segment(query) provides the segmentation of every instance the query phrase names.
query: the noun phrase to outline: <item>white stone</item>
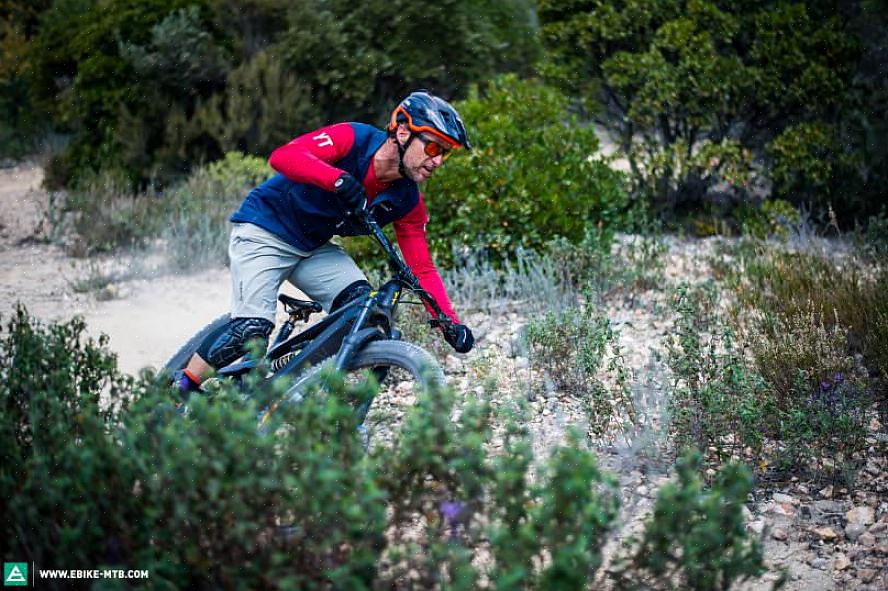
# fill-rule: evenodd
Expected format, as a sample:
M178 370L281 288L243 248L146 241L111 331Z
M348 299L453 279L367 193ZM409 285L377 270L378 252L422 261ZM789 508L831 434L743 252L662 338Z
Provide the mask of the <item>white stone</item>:
M857 506L846 512L846 518L849 524L872 525L875 521L875 516L873 508L866 506Z

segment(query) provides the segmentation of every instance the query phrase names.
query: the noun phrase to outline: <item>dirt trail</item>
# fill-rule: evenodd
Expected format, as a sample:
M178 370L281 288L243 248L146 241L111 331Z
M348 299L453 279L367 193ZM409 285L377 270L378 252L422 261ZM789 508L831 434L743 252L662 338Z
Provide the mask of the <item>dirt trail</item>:
M228 309L228 270L219 269L182 277L168 275L150 279L133 279L109 287L114 299L99 301L94 293L77 291L74 286L90 274L88 262L67 257L63 247L42 242L47 227L45 221L49 201L46 192L41 189L42 169L34 164L25 164L0 170L0 313L5 319L20 301L31 314L44 321L64 320L78 314L84 317L91 335L107 334L110 339L110 348L117 353L121 370L135 374L144 366L160 366L180 345L205 324ZM127 260L114 261L126 267Z

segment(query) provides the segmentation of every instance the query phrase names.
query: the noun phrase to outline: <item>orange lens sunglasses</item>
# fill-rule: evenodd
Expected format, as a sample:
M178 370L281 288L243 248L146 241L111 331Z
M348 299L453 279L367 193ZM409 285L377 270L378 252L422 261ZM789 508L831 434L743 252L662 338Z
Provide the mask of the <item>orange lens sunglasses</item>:
M432 158L442 155L445 161L450 155L452 150L443 146L437 142L420 134L415 135L424 143L424 153L428 156Z

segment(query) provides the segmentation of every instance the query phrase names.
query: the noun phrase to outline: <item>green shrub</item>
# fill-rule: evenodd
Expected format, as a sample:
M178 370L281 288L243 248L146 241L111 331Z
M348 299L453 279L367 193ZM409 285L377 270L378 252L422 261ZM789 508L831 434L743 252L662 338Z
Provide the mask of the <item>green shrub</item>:
M852 209L841 203L849 198L848 185L854 181L862 164L861 152L851 152L842 140L836 127L822 122L800 124L788 127L768 145L767 151L772 161L770 170L775 194L799 203L818 204L823 207L830 206L830 201L835 201L837 206L842 205L842 211Z
M797 209L788 202L780 199L770 199L762 201L760 207L744 206L738 208L739 220L743 233L759 239L774 237L785 239L789 236L790 230L799 224L801 217Z
M109 542L103 535L105 528L119 524L124 515L115 511L119 503L126 505L131 483L119 480L121 470L115 467L117 449L107 439L107 428L126 407L125 395L133 381L117 373L115 356L107 350L107 336L95 341L85 336L85 323L80 319L45 327L31 320L24 308L19 306L0 332L0 463L0 488L5 538L3 558L11 560L17 555L46 565L62 555L72 559L70 564L86 564L99 553L104 554ZM107 491L95 484L109 484Z
M275 436L263 436L256 429L257 405L244 402L233 388L223 388L211 398L196 397L189 403L188 420L182 420L171 410L168 392L143 393L118 432L122 449L143 465L140 496L141 524L143 540L134 564L150 564L152 575L180 586L251 587L314 589L331 586L365 588L375 576L375 566L384 543L385 503L365 460L348 391L340 381L331 383L329 396L311 396L298 408L288 407L278 412L270 429ZM254 399L267 397L273 392L252 391Z
M41 329L20 310L2 342L0 404L3 445L2 488L6 544L3 559L25 556L43 566L90 564L94 568L132 566L148 569L153 587L307 588L339 587L366 588L373 577L383 539L384 500L376 487L355 430L356 421L340 379L331 397L313 397L297 409L289 407L280 414L289 426L266 438L256 430L257 406L226 386L211 398L195 397L186 419L176 413L167 387L147 380L136 385L118 374L113 357L104 349L105 339L97 344L84 338L82 321ZM259 397L273 394L253 391Z
M675 328L666 341L668 364L672 372L671 390L669 403L671 426L675 433L677 447L693 447L711 451L715 457L706 457L707 461L717 465L731 458L739 459L747 448L754 461L763 453L764 436L773 432L768 428L773 402L764 380L745 363L742 351L737 349L732 331L720 325L714 311L717 293L710 282L695 290L684 284L678 287L672 299L672 306L676 315Z
M648 197L664 213L693 213L706 206L718 207L718 201L735 201L750 195L749 180L760 171L754 165L756 154L765 154L765 174L774 174L780 196L794 201L822 199L828 192L836 196L844 184L862 175L844 165L873 147L858 134L857 154L848 154L844 147L852 142L833 132L846 111L854 112L854 68L859 56L859 38L850 13L837 13L829 3L800 3L793 0L734 4L703 0L651 3L625 2L575 2L540 1L539 16L548 59L542 66L549 78L583 99L628 158L634 193ZM864 196L846 212L865 210ZM852 182L851 192L866 193L870 190Z
M658 491L653 513L648 519L640 537L624 555L618 589L691 589L695 591L717 591L731 588L733 584L758 577L766 571L762 551L757 540L750 539L745 527L742 510L753 484L750 472L742 464L732 463L722 468L709 489L705 489L699 474L703 462L700 453L688 451L676 463L677 476ZM784 582L778 581L772 588L779 588Z
M96 253L105 253L127 248L136 248L146 245L150 239L156 235L161 226L161 203L151 194L136 194L131 191L127 179L119 173L106 172L82 179L67 195L64 202L62 215L55 222L64 229L52 231L57 235L63 235L68 228L69 252L77 256L86 256Z
M611 436L614 428L624 429L635 420L635 411L629 386L630 371L624 365L619 344L619 335L613 330L607 317L588 301L579 307L569 308L559 312L548 311L544 316L531 319L526 330L526 339L529 347L532 366L544 373L544 379L549 378L560 392L582 399L585 403L590 425L590 435L598 439Z
M134 183L157 179L166 185L188 174L192 168L234 150L263 153L325 121L349 120L382 121L409 90L425 86L448 98L460 94L472 82L485 79L500 69L526 71L539 52L530 0L482 1L455 0L439 6L418 6L403 0L375 0L357 4L339 0L319 4L238 1L222 4L200 0L151 0L136 6L92 0L38 1L30 24L19 28L34 33L26 48L34 67L23 88L4 92L3 69L0 65L0 110L9 97L34 94L35 109L74 137L64 153L70 180L108 168L125 168ZM459 35L440 35L430 44L430 31L459 30Z
M888 260L888 209L883 207L879 214L869 217L864 227L857 229L853 235L853 238L858 248L864 257L875 262Z
M776 391L779 399L788 401L798 397L800 388L805 392L816 390L822 381L838 374L845 376L843 380L861 390L866 389L868 380L865 369L859 366L849 352L847 332L836 319L835 314L829 314L810 305L806 308L802 308L793 314L760 321L765 327L753 326L749 339L751 351L759 371Z
M84 338L82 320L43 328L19 309L0 339L0 485L5 540L3 560L30 559L44 569L87 563L92 568L147 568L152 588L200 588L361 589L413 586L461 589L584 589L599 575L603 545L618 513L617 481L599 469L594 456L572 431L544 462L534 464L525 417L504 407L503 448L494 452L490 404L486 399L462 401L449 389L420 394L390 447L376 446L368 457L357 434L354 405L372 394L372 386L348 387L341 376L327 375L326 395L308 395L301 404L281 406L265 434L256 429L257 409L282 394L284 384L264 385L258 376L247 379L244 393L222 381L205 394L192 397L187 416L176 413L170 388L147 373L137 382L121 376L104 345ZM709 509L711 495L697 488L686 493L683 502ZM718 563L727 545L708 546L710 563ZM681 544L694 537L681 530L672 539ZM724 526L730 516L707 516Z
M847 355L844 334L840 328L826 328L821 319L812 314L773 327L774 333L755 333L747 337L753 360L748 360L743 349L736 345L733 332L716 313L705 313L705 305L714 302L714 292L701 302L700 294L682 285L672 303L677 314L675 334L667 340L668 362L673 375L670 404L672 425L678 444L706 450L706 464L716 465L728 459L749 461L756 470L769 469L804 471L824 469L821 473L835 475L836 469L856 466L865 447L865 431L870 398L865 377ZM833 465L821 465L820 458L830 458Z
M593 455L581 445L577 436L571 432L566 444L555 449L535 483L530 478L533 462L528 432L511 421L507 424L503 454L487 460L484 446L490 442L490 404L483 402L464 405L458 419L453 421L454 395L447 391L423 398L406 419L404 429L393 449L379 452L386 465L382 471L383 487L394 502L392 542L383 565L388 576L425 588L439 585L459 589L476 589L483 577L499 589L585 589L600 564L605 536L616 518L618 502L614 480L600 471ZM480 570L474 561L482 551L486 556L488 537L493 561Z
M181 268L190 269L219 265L227 263L227 247L230 230L229 217L252 188L275 174L264 159L230 151L223 158L197 170L185 180L161 192L153 191L137 194L130 192L128 179L121 174L103 173L82 181L67 196L62 214L53 220L52 235L69 240L73 253L83 256L99 252L109 252L123 248L146 246L153 238L162 238L174 264Z
M574 242L581 240L587 225L600 223L608 229L618 226L629 204L623 185L622 175L611 169L605 161L594 156L599 144L592 128L580 125L568 113L568 99L555 90L535 81L524 81L506 75L490 83L480 94L476 88L467 100L454 104L468 125L475 150L466 154L457 154L428 182L427 207L436 227L431 235L438 259L450 256L450 244L453 240L488 250L493 258L499 260L513 254L518 247L538 249L557 235Z
M846 334L846 351L837 354L846 355L862 354L865 365L877 375L885 375L887 351L885 338L888 303L884 295L888 282L888 268L856 256L832 257L812 251L793 252L770 248L763 244L748 242L726 254L731 258L730 264L723 266L726 284L736 294L738 307L733 312L737 326L757 323L759 332L772 340L781 338L781 333L798 318L814 311L818 313L817 324L830 331L836 326ZM883 398L885 394L885 384L874 384Z

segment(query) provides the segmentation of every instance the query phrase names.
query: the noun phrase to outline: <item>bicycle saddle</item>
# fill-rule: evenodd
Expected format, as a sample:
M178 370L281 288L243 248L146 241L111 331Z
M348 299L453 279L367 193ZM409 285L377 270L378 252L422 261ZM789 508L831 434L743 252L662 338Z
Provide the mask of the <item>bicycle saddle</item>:
M322 311L322 307L318 302L297 299L282 293L278 295L278 300L286 307L293 309L294 311L298 311L302 310L310 312L318 312Z

